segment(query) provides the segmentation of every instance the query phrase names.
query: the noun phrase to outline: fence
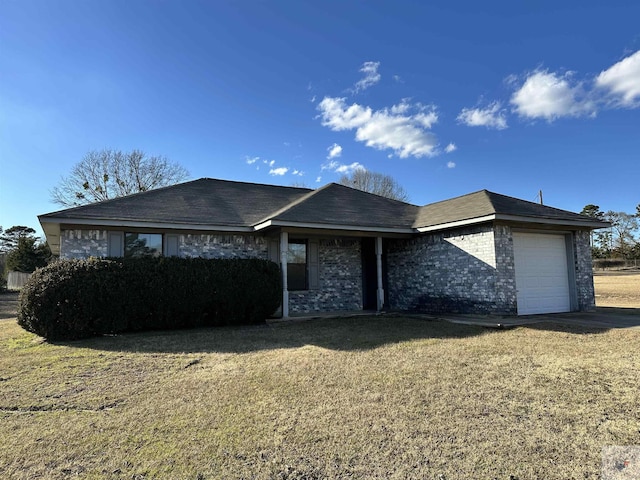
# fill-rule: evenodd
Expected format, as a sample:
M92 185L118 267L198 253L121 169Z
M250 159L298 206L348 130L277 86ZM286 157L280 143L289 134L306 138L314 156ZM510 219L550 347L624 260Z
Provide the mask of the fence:
M16 272L9 272L7 279L7 290L20 290L24 285L30 277L31 275L30 273Z

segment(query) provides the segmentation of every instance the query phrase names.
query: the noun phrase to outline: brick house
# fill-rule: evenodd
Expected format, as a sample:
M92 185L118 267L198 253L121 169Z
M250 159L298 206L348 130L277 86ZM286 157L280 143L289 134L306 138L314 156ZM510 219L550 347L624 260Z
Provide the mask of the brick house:
M498 194L484 190L421 207L389 199L333 183L316 190L218 180L206 178L120 198L41 215L39 219L53 253L63 258L112 257L146 254L180 256L263 258L281 264L283 287L282 315L318 312L390 309L408 311L478 313L515 315L588 310L595 308L589 237L590 230L607 225L581 215Z

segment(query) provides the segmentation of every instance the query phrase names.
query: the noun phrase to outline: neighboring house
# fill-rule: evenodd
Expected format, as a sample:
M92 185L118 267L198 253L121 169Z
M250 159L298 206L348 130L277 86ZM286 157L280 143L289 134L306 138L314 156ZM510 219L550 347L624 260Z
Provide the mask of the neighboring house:
M255 257L273 260L282 266L283 287L282 316L313 312L393 309L407 311L478 313L515 315L589 310L595 307L589 237L589 230L607 225L592 218L483 190L421 207L378 196L332 183L316 190L218 180L208 178L39 216L51 250L62 258L113 257L144 254L210 258Z

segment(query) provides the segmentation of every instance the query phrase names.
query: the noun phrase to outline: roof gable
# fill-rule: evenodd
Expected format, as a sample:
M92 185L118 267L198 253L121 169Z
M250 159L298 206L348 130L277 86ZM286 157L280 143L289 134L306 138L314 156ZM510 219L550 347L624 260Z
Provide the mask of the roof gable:
M403 202L390 199L342 185L331 183L308 194L297 201L274 213L263 220L274 222L282 222L334 226L368 227L386 229L403 229L410 230L419 207Z

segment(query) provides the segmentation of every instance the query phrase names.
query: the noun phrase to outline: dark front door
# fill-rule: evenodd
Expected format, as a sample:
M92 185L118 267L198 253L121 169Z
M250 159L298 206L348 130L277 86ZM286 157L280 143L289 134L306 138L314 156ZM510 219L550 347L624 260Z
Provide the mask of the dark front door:
M375 249L375 238L365 237L362 240L362 249L361 253L362 259L363 287L363 310L377 310L377 305L376 297L377 293L377 269Z

